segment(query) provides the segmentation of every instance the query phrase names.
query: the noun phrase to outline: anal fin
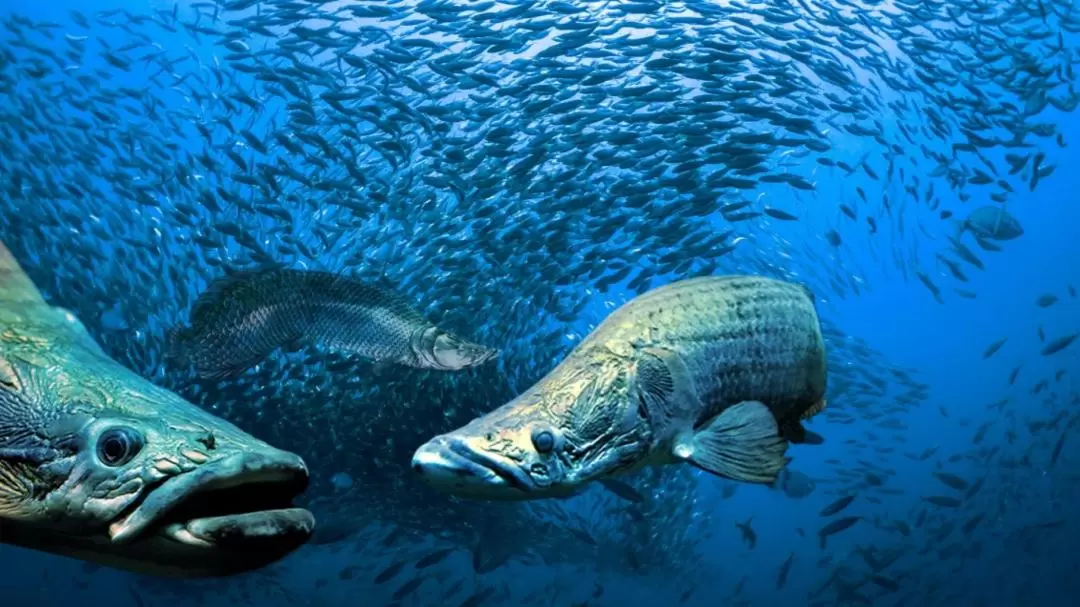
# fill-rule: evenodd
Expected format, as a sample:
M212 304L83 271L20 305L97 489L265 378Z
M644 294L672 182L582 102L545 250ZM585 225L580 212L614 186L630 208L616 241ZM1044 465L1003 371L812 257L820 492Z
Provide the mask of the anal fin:
M687 432L677 440L672 453L677 458L691 463L709 472L738 481L769 484L774 482L787 461L784 455L789 444L780 434L776 421L768 407L758 401L745 401L730 407L708 421L704 426Z

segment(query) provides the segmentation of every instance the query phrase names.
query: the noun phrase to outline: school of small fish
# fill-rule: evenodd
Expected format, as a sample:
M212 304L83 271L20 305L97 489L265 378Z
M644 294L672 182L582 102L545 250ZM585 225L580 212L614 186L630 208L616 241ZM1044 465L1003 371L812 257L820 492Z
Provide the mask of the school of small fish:
M368 592L374 604L599 606L626 602L619 588L650 579L663 605L755 604L870 605L1036 604L1037 560L1017 571L1009 558L1052 554L1071 528L1068 488L1028 491L1029 476L1066 473L1080 396L1074 381L1080 326L1040 325L1037 336L993 334L972 347L971 364L1008 363L1012 369L984 420L941 413L917 370L899 367L829 314L829 303L858 297L886 281L903 281L944 305L979 298L970 275L995 272L1016 241L1039 237L1022 226L1019 198L1051 178L1068 145L1053 115L1075 111L1080 9L1067 0L759 0L611 0L596 2L557 0L203 0L164 7L58 11L47 21L4 7L0 20L0 235L50 302L71 309L113 359L276 446L301 454L312 470L306 505L319 519L310 550L348 557L349 566L319 572L302 587L286 573L304 554L245 578L182 585L142 578L130 586L131 605L207 604L224 595L235 604L299 604ZM409 467L418 447L516 398L541 379L620 304L675 280L732 274L758 275L808 285L819 304L830 381L818 428L850 427L824 477L786 468L773 483L774 498L821 519L816 529L717 505L751 489L676 466L602 479L573 499L493 504L452 499L427 487ZM343 276L364 307L383 302L391 317L447 336L475 357L452 374L426 364L381 365L403 341L338 340L359 309L295 330L298 315L239 344L240 359L200 359L197 320L227 275ZM710 556L719 540L737 556L759 555L780 534L799 543L777 549L765 586ZM532 589L498 576L512 565L587 568L589 572L545 577ZM933 415L944 438L935 446L911 446L904 434L915 415ZM1033 300L1032 317L1077 305L1072 284ZM61 587L91 589L96 568L87 565ZM911 497L907 517L884 506ZM901 478L911 465L925 468L925 478Z

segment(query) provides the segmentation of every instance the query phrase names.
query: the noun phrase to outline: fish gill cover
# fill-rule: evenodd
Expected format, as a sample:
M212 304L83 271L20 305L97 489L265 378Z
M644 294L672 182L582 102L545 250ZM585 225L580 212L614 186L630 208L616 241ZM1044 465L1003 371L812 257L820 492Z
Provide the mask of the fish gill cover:
M275 445L303 455L313 474L307 497L320 522L315 546L264 572L227 581L178 584L86 571L50 590L17 586L8 605L115 599L115 584L127 584L129 604L338 604L362 594L374 604L604 605L652 595L654 604L1009 604L1046 604L1067 580L1076 520L1060 510L1064 489L1032 491L1027 479L1068 457L1066 436L1076 421L1075 289L1059 282L1024 313L1073 309L1033 339L1013 337L999 319L955 372L979 375L982 359L1013 357L990 408L953 419L917 368L904 367L847 328L861 323L838 310L881 289L962 314L983 286L1019 270L1008 262L1009 248L1041 237L1019 219L1066 153L1064 115L1075 110L1078 10L1067 0L977 1L420 1L235 0L154 5L6 2L0 33L0 235L51 303L70 308L116 360ZM731 273L761 274L806 283L819 299L829 355L828 408L812 426L827 445L799 451L793 467L816 473L783 476L783 507L763 492L740 508L734 486L682 468L645 471L566 501L498 505L449 499L424 487L407 467L417 445L507 401L541 377L618 303L677 278ZM440 326L502 351L498 362L452 375L374 365L304 346L280 353L234 380L205 380L167 358L167 331L184 322L201 291L226 273L272 267L327 270L392 289ZM1017 554L1048 555L1054 546L1065 557L1016 564ZM905 439L920 424L930 425L925 448ZM774 553L757 548L757 531L768 532ZM1060 257L1066 276L1076 263Z

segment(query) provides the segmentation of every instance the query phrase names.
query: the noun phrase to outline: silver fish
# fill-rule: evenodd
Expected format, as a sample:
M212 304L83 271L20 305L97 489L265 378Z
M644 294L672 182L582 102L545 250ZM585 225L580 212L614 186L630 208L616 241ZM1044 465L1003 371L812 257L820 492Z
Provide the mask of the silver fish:
M351 278L318 271L277 269L238 273L216 280L198 298L191 314L191 328L172 328L169 338L172 358L192 362L200 376L207 378L232 377L259 363L279 347L300 341L312 341L332 350L358 355L379 363L440 370L458 370L479 365L496 358L500 351L467 341L430 323L401 296Z

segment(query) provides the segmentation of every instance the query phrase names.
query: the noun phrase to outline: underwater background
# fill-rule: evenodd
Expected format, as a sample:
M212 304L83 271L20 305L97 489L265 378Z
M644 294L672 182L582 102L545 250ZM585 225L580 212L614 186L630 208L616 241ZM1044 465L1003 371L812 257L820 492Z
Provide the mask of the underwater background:
M232 0L185 2L6 1L0 14L0 235L50 302L72 310L113 358L307 462L313 479L304 499L319 521L311 544L265 570L222 580L180 581L138 576L15 548L0 547L1 605L678 605L1058 605L1080 592L1078 541L1080 375L1080 262L1075 74L1080 8L1065 0L984 1L407 1ZM775 487L736 484L682 466L628 475L622 496L598 484L571 499L518 503L461 502L425 488L408 467L416 446L506 402L545 374L614 307L647 290L682 277L756 273L805 283L813 290L826 333L829 362L828 408L807 425L826 442L791 447L789 470ZM412 369L373 370L372 365L303 348L277 355L235 380L206 380L166 359L165 332L185 320L197 295L224 271L273 265L343 272L394 289L448 329L503 350L498 363L451 375ZM858 519L826 540L826 525L846 516Z

